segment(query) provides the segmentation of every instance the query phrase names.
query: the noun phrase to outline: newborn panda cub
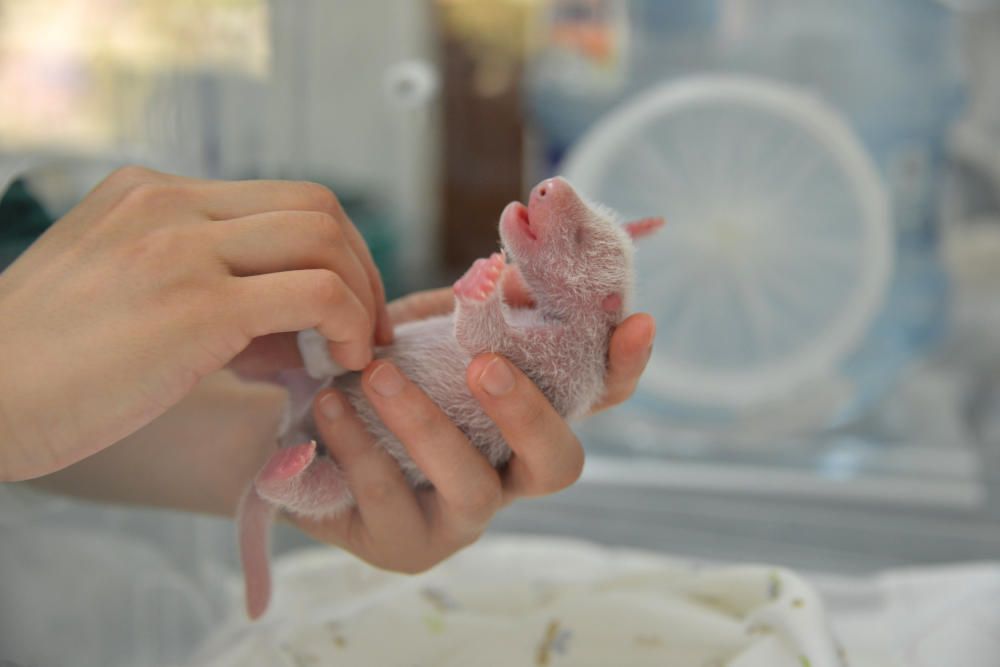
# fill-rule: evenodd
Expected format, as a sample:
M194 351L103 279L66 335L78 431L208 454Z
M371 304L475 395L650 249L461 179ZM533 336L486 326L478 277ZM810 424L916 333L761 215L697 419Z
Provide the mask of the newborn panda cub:
M566 180L554 177L534 187L527 206L514 201L501 212L499 227L503 250L475 263L454 286L455 312L398 326L394 344L376 349L376 357L390 360L446 413L496 468L505 464L512 453L498 429L482 410L466 385L466 367L478 353L495 352L509 359L530 377L564 418L582 417L603 395L609 341L614 327L622 321L630 306L633 278L633 239L660 228L663 219L649 218L622 225L611 212L583 200ZM360 387L360 372L330 378L304 392L291 388L291 401L277 450L257 475L242 499L238 520L248 613L254 619L266 610L270 595L268 531L277 508L315 519L331 517L355 504L338 464L316 447L318 437L310 406L316 393L330 386L342 391L379 445L393 456L414 488L429 484L395 436L383 425ZM501 281L517 281L535 302L531 308L510 308L502 300Z

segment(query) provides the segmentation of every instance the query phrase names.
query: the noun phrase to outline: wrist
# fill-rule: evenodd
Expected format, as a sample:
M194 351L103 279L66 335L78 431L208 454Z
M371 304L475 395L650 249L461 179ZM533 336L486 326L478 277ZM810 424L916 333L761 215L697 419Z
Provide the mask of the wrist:
M143 428L103 450L62 470L38 479L36 485L49 491L110 503L135 505L233 517L242 492L272 451L285 400L285 392L279 387L257 383L242 383L229 373L218 373L208 377L182 401Z

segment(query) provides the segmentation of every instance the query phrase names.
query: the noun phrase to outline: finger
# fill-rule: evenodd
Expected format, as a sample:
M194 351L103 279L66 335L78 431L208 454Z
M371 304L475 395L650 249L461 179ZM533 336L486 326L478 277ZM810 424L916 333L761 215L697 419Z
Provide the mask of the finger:
M165 202L170 205L190 208L194 207L207 217L218 220L244 217L260 213L285 210L316 211L343 216L338 200L329 189L314 183L290 181L230 181L197 179L168 174L136 165L131 165L116 170L95 187L72 212L87 218L100 217L132 195L155 199L161 207Z
M238 276L256 275L301 269L327 269L338 274L366 308L370 321L374 323L377 315L376 296L366 271L339 223L330 214L313 211L280 211L259 214L217 223L212 227L212 234L218 236L217 252L233 273Z
M567 424L537 387L518 369L505 359L495 354L484 354L474 359L467 369L468 385L486 413L497 425L514 454L507 467L504 480L505 493L510 497L542 495L555 492L573 483L581 474L584 456L581 444Z
M608 366L605 382L605 392L602 398L592 409L592 413L617 405L631 396L650 357L655 333L655 321L649 314L638 313L630 316L619 325L612 336L609 347Z
M357 257L367 276L374 297L375 307L375 334L376 342L380 345L387 345L391 343L393 338L392 320L389 316L384 286L381 276L374 262L367 244L355 226L344 215L342 223L342 229L345 238Z
M141 185L192 183L195 179L188 179L135 165L130 165L118 169L110 174L90 191L80 203L78 207L87 209L88 214L97 216L107 212L128 192Z
M314 403L314 415L319 433L330 455L343 471L356 503L359 520L353 523L352 534L347 536L352 543L371 546L383 543L415 543L427 530L424 516L413 492L395 459L379 446L356 415L343 394L335 391L321 392Z
M228 367L236 372L245 379L272 379L276 373L283 370L303 367L303 362L294 333L282 333L263 336L255 339L229 363Z
M477 535L499 507L502 500L502 491L499 475L482 453L471 444L462 432L428 396L409 380L391 362L381 361L365 370L362 383L366 395L384 423L398 438L415 464L433 485L442 503L444 514L441 526L452 532L447 538L461 541L471 535Z
M184 179L179 177L132 165L117 169L98 184L67 214L66 219L75 218L80 222L102 218L124 199L127 194L143 186L155 186L175 184ZM54 225L38 242L45 243L53 236L62 236L66 238L80 238L89 228L88 224Z
M261 180L229 181L215 180L204 180L190 183L194 196L201 205L203 213L214 220L224 220L244 217L266 212L285 211L312 211L326 213L338 218L346 218L337 198L331 190L319 184L301 181Z
M202 181L200 188L207 196L206 214L217 220L250 216L263 212L288 211L313 211L331 215L340 227L344 240L353 251L367 278L374 300L376 339L379 344L389 344L392 339L391 323L387 315L384 285L366 244L358 231L347 217L336 196L328 189L318 184L306 182L257 180L237 182L228 181Z
M237 278L231 304L226 304L241 327L241 331L250 339L275 333L297 331L316 327L331 343L331 356L344 367L353 370L361 370L372 360L371 323L365 308L339 275L323 269L305 269Z
M388 311L390 317L394 324L400 324L411 321L449 313L454 309L454 293L451 287L416 292L396 300L389 304Z

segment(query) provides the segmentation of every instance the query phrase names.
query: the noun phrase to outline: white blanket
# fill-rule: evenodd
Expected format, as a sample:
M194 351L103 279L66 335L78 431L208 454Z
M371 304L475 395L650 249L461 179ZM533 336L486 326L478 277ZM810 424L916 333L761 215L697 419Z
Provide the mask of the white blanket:
M816 592L790 571L765 566L701 567L651 554L606 549L582 542L545 538L496 538L484 540L430 572L414 578L387 573L363 565L350 556L326 549L303 551L278 561L275 604L263 621L253 625L235 619L205 651L196 664L223 666L317 665L482 667L586 665L612 667L649 665L687 667L835 667L843 664Z

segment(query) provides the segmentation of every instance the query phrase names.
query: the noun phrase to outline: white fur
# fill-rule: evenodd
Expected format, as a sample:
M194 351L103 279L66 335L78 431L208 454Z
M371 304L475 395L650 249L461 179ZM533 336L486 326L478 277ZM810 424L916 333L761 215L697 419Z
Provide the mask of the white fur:
M526 373L538 386L561 415L572 418L584 415L603 394L607 350L612 328L620 322L632 299L632 241L613 215L574 198L559 214L558 226L548 228L547 240L531 255L520 256L504 238L505 251L519 269L537 304L532 310L511 310L501 301L499 288L484 301L456 298L456 313L399 326L394 345L378 349L377 357L391 360L404 374L420 386L496 467L503 465L511 452L495 424L486 416L466 385L466 367L474 356L487 350L504 355ZM385 427L363 394L357 372L332 379L330 383L345 394L378 443L397 460L410 482L416 486L427 482L396 437ZM281 441L288 444L301 443L303 436L318 438L309 407L313 396L299 398L300 404L292 406L293 420ZM296 491L281 499L268 494L270 500L298 513L314 516L329 516L331 507L304 497ZM610 314L601 307L606 296L618 293L623 307ZM332 503L340 510L351 501ZM336 465L327 459L322 464Z

